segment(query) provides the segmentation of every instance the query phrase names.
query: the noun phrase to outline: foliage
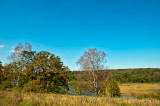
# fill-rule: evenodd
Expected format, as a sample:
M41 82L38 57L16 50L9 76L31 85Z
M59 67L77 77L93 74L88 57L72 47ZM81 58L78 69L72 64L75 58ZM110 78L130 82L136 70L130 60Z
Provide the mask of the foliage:
M78 71L71 71L67 69L68 71L67 70L65 74L66 74L68 80L70 81L74 81L75 80L75 76L77 72Z
M113 77L113 78L122 83L155 83L160 82L160 69L156 68L146 68L142 69L123 69L111 70Z
M112 73L112 77L117 81L121 83L159 83L160 81L160 69L158 68L142 68L140 69L121 69L111 70L107 70L99 71L100 75L101 74L105 71L108 71ZM75 76L83 76L85 72L83 71L71 71L73 72L69 72L69 75L73 76L72 77L71 81L74 80L79 80L75 78L77 77Z
M69 86L69 94L74 95L81 95L82 93L82 89L80 85L75 81L71 81L69 84L70 88Z
M26 43L26 47L25 48L20 44L16 47L14 51L16 51L8 58L12 61L10 63L4 66L4 70L2 72L0 69L0 75L3 74L3 78L1 75L1 89L4 90L10 89L14 90L16 89L21 91L34 92L48 92L61 93L65 93L68 89L68 80L66 74L65 76L66 69L61 61L60 57L54 55L46 51L41 51L38 53L34 52L36 51L31 51L31 45L28 43ZM0 68L1 70L1 65Z
M0 87L1 87L3 75L2 72L3 68L1 60L0 63Z
M114 97L116 96L120 96L120 89L117 82L113 79L112 79L109 84L108 89L107 87L108 90L109 96Z

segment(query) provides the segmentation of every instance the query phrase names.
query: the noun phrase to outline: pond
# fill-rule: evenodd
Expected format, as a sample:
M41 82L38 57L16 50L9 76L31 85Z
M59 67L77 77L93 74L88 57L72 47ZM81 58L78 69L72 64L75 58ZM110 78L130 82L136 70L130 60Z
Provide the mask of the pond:
M82 91L81 94L83 96L89 96L94 97L95 96L94 92ZM70 94L69 95L75 96L76 94L76 92L75 92L73 87L70 85L69 86L69 91L73 92Z
M95 96L94 92L82 91L81 95L84 96L88 96L95 97ZM68 95L76 96L76 92L74 92L74 88L70 85L69 86L69 91L73 91L71 92L73 93ZM123 98L121 99L128 98L135 99L135 97L133 96L129 97L125 96L120 96L122 97L113 97L116 98ZM104 96L107 98L109 96Z

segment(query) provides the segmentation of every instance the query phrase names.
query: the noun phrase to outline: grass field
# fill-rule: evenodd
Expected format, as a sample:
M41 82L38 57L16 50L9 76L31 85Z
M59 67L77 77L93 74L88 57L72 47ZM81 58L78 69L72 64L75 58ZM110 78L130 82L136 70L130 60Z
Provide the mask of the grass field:
M156 98L159 96L160 86L160 84L142 84L138 83L136 84L130 83L132 84L120 84L119 86L121 90L122 95L125 96L135 96L135 99L127 98L115 98L97 97L78 96L73 96L57 94L53 94L35 93L24 93L12 92L0 91L0 106L11 106L15 105L26 106L60 106L64 105L71 106L69 105L78 106L160 106L160 100Z
M146 98L150 98L159 99L160 101L160 83L152 83L154 84L150 83L143 83L145 84L141 83L128 83L126 84L119 84L120 90L122 95L124 96L131 97L129 96L134 96L134 97L139 99Z
M159 100L147 99L140 99L142 100L136 99L127 99L113 98L97 97L93 97L75 96L62 95L56 94L49 94L31 93L19 93L7 92L1 91L0 94L0 106L11 106L15 105L26 106L60 106L64 105L67 106L71 105L82 106L158 106L160 105L160 101Z

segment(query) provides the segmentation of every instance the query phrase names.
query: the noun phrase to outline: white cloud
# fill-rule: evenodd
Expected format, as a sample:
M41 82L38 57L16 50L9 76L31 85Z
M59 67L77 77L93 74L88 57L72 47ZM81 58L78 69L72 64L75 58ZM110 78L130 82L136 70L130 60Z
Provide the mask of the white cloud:
M20 53L20 51L10 50L10 52L14 53L17 52L15 53Z
M14 49L16 47L14 46L10 47Z
M14 53L15 51L16 50L11 50L9 51Z
M3 48L4 46L5 45L0 45L0 48Z

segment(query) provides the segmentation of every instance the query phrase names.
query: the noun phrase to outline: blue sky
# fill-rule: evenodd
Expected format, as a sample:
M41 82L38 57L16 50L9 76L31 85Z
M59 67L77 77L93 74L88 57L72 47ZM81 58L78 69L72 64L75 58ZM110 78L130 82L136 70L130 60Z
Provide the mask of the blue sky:
M32 44L33 50L40 51L48 51L56 55L60 56L65 65L69 66L70 70L78 70L79 68L75 63L85 50L88 50L88 48L96 48L99 50L105 51L107 54L107 63L105 68L109 68L113 69L118 68L155 68L160 67L160 0L0 0L0 60L4 63L8 62L7 56L11 55L10 50L14 50L12 46L17 46L19 42L23 43L28 42Z

